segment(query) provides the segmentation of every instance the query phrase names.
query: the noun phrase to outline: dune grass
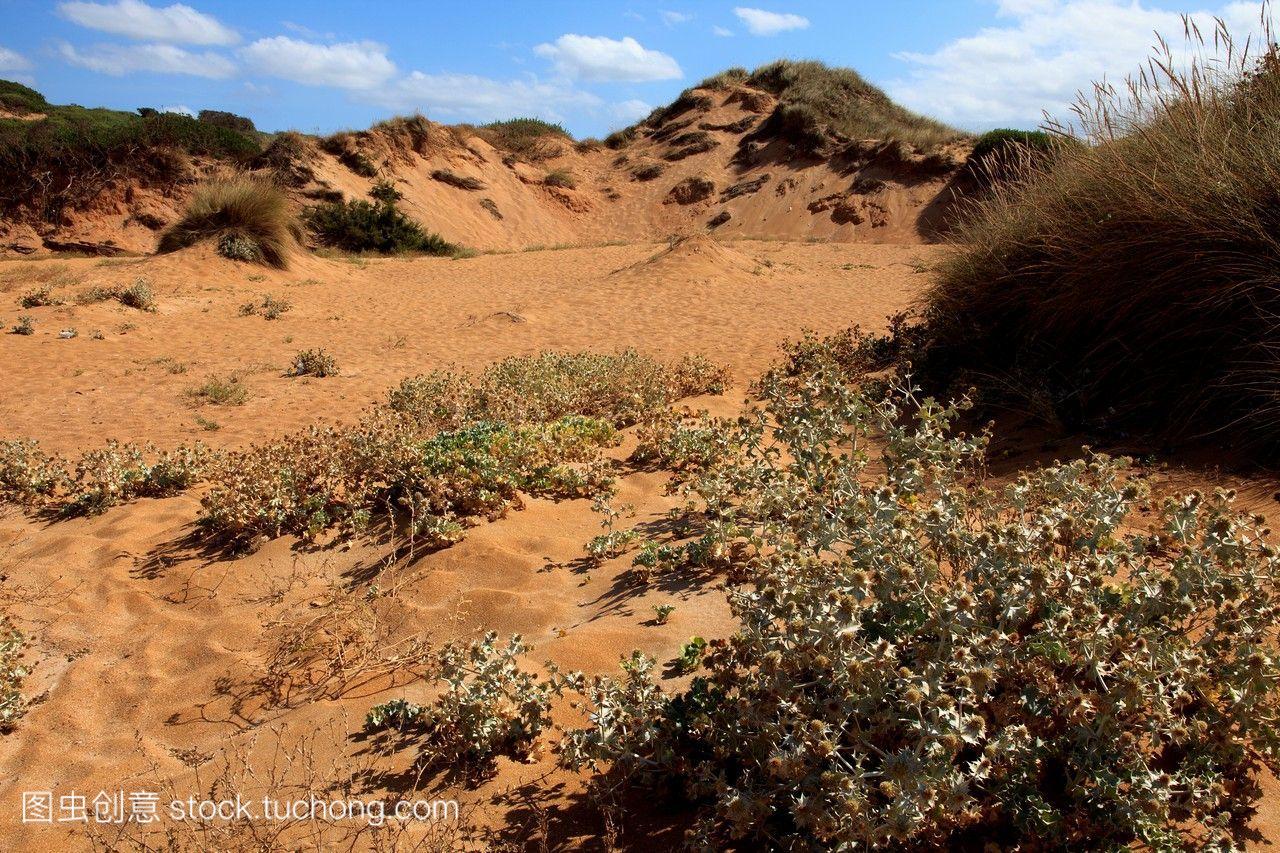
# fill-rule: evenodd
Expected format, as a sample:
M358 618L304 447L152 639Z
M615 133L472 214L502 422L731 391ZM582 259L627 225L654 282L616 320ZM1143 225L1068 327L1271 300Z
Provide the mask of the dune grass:
M238 176L233 178L211 181L197 189L183 217L162 235L158 249L162 253L175 251L205 240L216 240L219 253L234 259L260 263L283 269L287 267L289 255L301 237L301 230L291 210L286 194L273 182L247 176Z
M1228 54L1227 62L1178 69L1166 51L1124 92L1102 88L1077 106L1077 124L1093 145L1062 145L1054 158L1028 158L1018 180L1004 183L973 202L954 237L962 248L943 263L927 302L933 363L954 375L959 368L1072 425L1108 425L1184 438L1231 429L1233 441L1272 442L1280 419L1280 232L1276 202L1280 187L1280 58L1274 46L1260 58L1234 51L1224 27L1216 35Z

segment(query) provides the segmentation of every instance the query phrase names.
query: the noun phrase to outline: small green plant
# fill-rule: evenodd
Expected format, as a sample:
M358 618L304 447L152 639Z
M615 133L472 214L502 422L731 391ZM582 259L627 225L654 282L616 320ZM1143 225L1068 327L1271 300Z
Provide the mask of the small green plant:
M676 610L674 605L667 603L653 605L652 609L654 613L654 622L659 625L664 625L668 623L670 615Z
M699 666L707 647L707 643L705 639L699 636L695 636L682 645L678 654L673 663L676 670L681 673L690 673Z
M248 397L248 389L242 382L239 376L231 374L223 377L211 375L200 385L190 390L188 394L193 400L213 405L234 406L244 405Z
M206 418L200 415L195 415L195 423L204 431L217 431L221 429L221 425L214 421Z
M367 713L365 721L365 730L370 731L376 731L388 729L402 730L420 721L426 709L422 706L409 702L401 697L375 706Z
M239 309L239 315L246 316L259 315L268 320L278 319L292 308L292 304L287 300L268 293L258 301L252 301L242 304Z
M338 375L339 370L335 359L322 349L310 349L299 352L293 360L292 376L310 376L320 378Z
M33 319L28 315L20 315L17 322L11 329L12 334L28 336L35 334L35 328Z
M55 297L49 287L42 287L27 292L20 297L19 302L20 307L27 309L48 306L53 306L62 304L61 300Z

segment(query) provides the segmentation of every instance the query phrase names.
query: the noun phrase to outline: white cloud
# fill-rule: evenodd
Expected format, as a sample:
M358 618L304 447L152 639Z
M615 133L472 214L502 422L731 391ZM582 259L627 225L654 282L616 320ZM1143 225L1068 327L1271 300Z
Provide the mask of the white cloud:
M294 39L284 36L256 40L242 49L239 54L249 67L261 73L309 85L329 86L351 90L368 90L384 84L396 75L396 65L387 57L385 45L367 41L326 45Z
M791 30L804 29L810 26L810 21L805 17L791 13L778 13L750 7L734 7L734 13L743 23L751 34L759 36L770 36Z
M554 44L541 44L533 48L536 54L552 61L559 72L571 78L593 81L636 82L681 78L683 72L674 58L662 52L646 49L633 38L628 37L618 40L608 38L566 34L557 39Z
M596 96L563 84L542 82L535 79L506 81L466 74L428 74L415 71L383 87L369 92L370 100L397 111L417 110L434 119L485 121L504 119L520 115L530 115L558 121L563 118L562 110L574 108L596 109L602 101Z
M232 44L239 40L237 33L214 18L185 5L177 4L165 7L154 7L138 0L119 0L115 3L69 2L61 3L57 8L59 15L81 26L139 40L204 45L221 45Z
M24 70L31 67L31 63L22 55L15 51L0 46L0 71L11 71Z
M609 112L613 119L625 125L629 125L650 114L654 108L643 100L635 99L631 99L611 104L609 108Z
M159 108L159 111L163 113L172 113L184 115L193 118L197 118L197 113L189 107L184 105L172 105Z
M676 11L662 10L660 16L664 23L669 27L688 22L694 17L690 14L684 13Z
M1104 80L1117 84L1140 67L1150 55L1156 32L1163 34L1175 48L1182 44L1183 22L1179 13L1152 8L1136 0L999 0L998 15L1008 22L949 42L932 53L903 53L896 56L912 66L907 75L885 86L892 96L913 109L961 126L976 129L999 125L1036 126L1045 112L1066 121L1077 92L1089 89L1094 81ZM1223 17L1240 40L1251 31L1256 35L1259 28L1259 6L1251 2L1232 2L1192 15L1201 32L1212 38L1214 14ZM1185 62L1190 53L1181 50L1177 61Z
M100 73L116 76L137 72L147 72L190 75L220 80L232 76L236 70L235 64L224 56L211 52L195 53L172 45L158 44L125 45L111 44L100 44L81 50L63 41L58 47L59 54L68 63Z
M711 30L713 34L718 37L733 37L734 35L733 31L718 25L714 25Z

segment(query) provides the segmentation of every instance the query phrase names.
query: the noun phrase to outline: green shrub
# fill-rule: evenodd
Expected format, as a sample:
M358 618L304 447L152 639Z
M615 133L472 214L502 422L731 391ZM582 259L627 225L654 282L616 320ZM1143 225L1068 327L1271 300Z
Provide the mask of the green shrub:
M996 129L982 134L975 143L971 156L975 158L980 158L1003 149L1011 145L1018 145L1042 151L1052 151L1059 142L1059 138L1043 131L1029 131L1010 129Z
M197 189L182 218L162 235L158 249L162 253L175 251L205 240L215 240L219 252L228 258L286 268L289 256L301 238L301 231L293 214L287 196L276 184L259 178L242 176L234 178L210 181Z
M33 320L29 315L20 315L17 322L11 329L11 334L26 336L33 335L35 331Z
M145 279L139 278L133 284L118 290L115 298L123 305L140 310L154 312L156 308L156 301L150 283Z
M589 725L567 733L559 748L566 767L605 772L605 788L621 782L683 792L700 809L689 839L696 849L764 846L781 849L966 849L985 844L1018 849L1230 848L1244 843L1261 765L1280 761L1280 669L1274 614L1280 611L1280 560L1259 520L1233 512L1230 493L1178 496L1165 501L1149 534L1135 512L1147 491L1121 461L1100 455L1025 472L1005 485L983 482L985 437L952 430L964 403L945 407L896 382L885 396L852 390L835 360L816 360L799 376L776 371L761 382L762 407L731 423L718 425L726 450L698 470L687 488L692 518L705 519L707 545L735 583L728 597L740 627L729 639L686 644L677 663L695 673L688 687L668 694L652 678L653 661L635 652L618 678L565 677L564 685L583 694Z
M519 667L519 657L530 651L519 635L513 635L504 647L498 644L496 633L492 632L465 647L453 644L446 646L439 655L438 666L446 690L423 714L425 757L431 764L460 765L473 773L489 770L498 755L522 760L528 757L541 733L550 723L549 709L553 690L545 681Z
M199 111L197 117L198 121L246 134L252 134L256 130L253 121L247 118L230 112L204 109Z
M396 204L399 194L390 183L383 182L375 185L371 192L375 200L371 202L360 200L331 202L308 208L303 213L304 222L320 243L349 252L375 252L383 254L420 253L435 255L455 254L459 248L437 235L423 230L421 226L400 212Z

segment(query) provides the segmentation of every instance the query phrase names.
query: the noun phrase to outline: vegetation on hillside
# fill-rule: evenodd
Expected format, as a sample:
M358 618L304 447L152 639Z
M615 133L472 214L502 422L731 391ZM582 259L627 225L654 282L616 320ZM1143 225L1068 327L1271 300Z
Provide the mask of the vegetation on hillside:
M370 191L372 202L358 199L324 203L304 210L303 219L307 227L321 244L349 252L374 252L382 254L419 253L434 255L448 255L457 253L459 248L433 233L425 231L419 224L402 213L396 203L403 197L389 181L377 181Z
M945 379L961 371L983 383L1000 402L1050 414L1068 424L1109 426L1182 438L1229 430L1232 443L1274 448L1280 408L1280 363L1276 362L1280 283L1280 238L1274 201L1280 189L1280 56L1274 46L1264 55L1179 71L1168 57L1152 63L1132 99L1101 89L1078 107L1083 133L1097 144L1060 145L1052 158L1027 158L1017 179L972 202L953 236L960 248L943 262L928 301L931 355L922 355Z
M259 136L182 115L149 111L144 115L113 110L51 105L32 89L0 80L0 101L13 112L43 113L40 120L0 119L0 211L10 215L20 206L28 206L46 221L58 222L64 209L74 209L96 196L110 182L125 176L146 183L172 183L188 175L188 155L203 155L239 164L259 151Z

